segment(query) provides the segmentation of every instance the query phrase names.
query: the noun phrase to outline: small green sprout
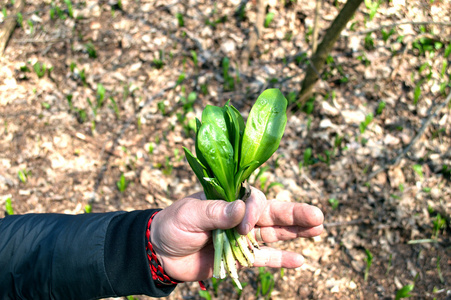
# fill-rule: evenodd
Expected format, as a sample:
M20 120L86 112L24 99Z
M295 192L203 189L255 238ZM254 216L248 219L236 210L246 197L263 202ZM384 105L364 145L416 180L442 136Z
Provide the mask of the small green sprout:
M197 68L198 64L198 57L196 51L192 50L190 52L191 54L194 66Z
M413 102L415 106L418 102L421 95L421 82L420 82L415 86L414 93L414 97Z
M97 58L97 53L93 43L91 42L89 42L85 44L85 48L87 52L89 57L94 59Z
M266 271L264 267L259 267L258 284L257 292L255 297L259 297L260 295L266 299L270 299L272 290L273 290L275 284L274 275L268 271Z
M18 176L20 180L22 183L26 183L28 179L28 178L31 174L31 172L24 169L25 170L19 170L18 172Z
M416 164L412 166L412 168L419 177L422 178L424 177L422 169L422 166L418 164Z
M152 63L154 68L159 70L163 68L164 64L164 61L160 58L155 58Z
M30 33L29 31L30 35L34 33L34 24L32 20L30 18L29 20L28 18L27 23L29 27Z
M333 210L337 209L339 205L339 200L338 200L335 198L330 198L328 201L331 206Z
M6 214L9 215L13 215L14 213L14 211L12 205L12 201L10 197L9 196L6 200L5 205Z
M383 114L382 113L386 106L386 102L382 101L381 102L380 101L377 109L376 112L377 115Z
M205 299L207 300L211 300L212 298L210 294L207 290L199 290L199 295L200 297Z
M117 119L120 119L120 113L119 108L117 103L114 99L113 97L108 98L110 99L111 103L109 107L114 110Z
M312 148L308 147L304 152L303 157L303 162L300 162L300 168L305 167L307 167L313 163L313 157L312 159L313 154L312 152Z
M153 154L155 148L155 144L153 143L149 143L148 150L148 154L151 155Z
M90 204L86 204L84 209L85 211L85 213L91 213L92 211L92 205Z
M396 292L395 300L399 300L399 299L412 297L413 296L409 293L414 290L415 285L413 284L409 284L404 286Z
M164 101L161 101L157 103L157 107L159 111L160 111L163 116L165 116L166 112L166 107Z
M165 162L163 170L163 174L167 176L171 175L171 174L173 170L173 165L169 157L170 156L166 156L165 158Z
M366 254L367 256L365 260L366 262L366 266L364 276L364 281L366 282L368 278L370 268L372 264L373 258L373 256L371 252L367 249L365 249Z
M23 27L23 16L20 12L18 13L17 14L17 23L19 26L20 27L24 28Z
M369 11L369 20L371 21L374 17L376 14L379 7L382 2L381 0L374 1L370 0L365 0L364 2L366 7Z
M224 57L222 61L222 66L224 82L224 89L227 90L233 90L234 88L234 81L233 77L229 75L230 60L226 57Z
M73 6L70 0L64 0L65 3L67 7L68 13L68 15L72 18L74 17L73 10Z
M372 113L368 113L370 114L366 115L365 120L361 122L359 126L360 132L361 133L363 134L366 130L370 123L373 121L374 117Z
M211 279L214 292L214 294L217 298L219 291L219 284L225 280L226 279L218 279L214 277L211 278Z
M436 240L441 230L446 228L446 219L444 218L439 214L438 213L433 221L432 220L433 226L433 235Z
M392 254L390 254L388 263L385 275L387 276L392 266Z
M101 83L98 83L97 88L97 106L98 108L102 106L103 104L104 98L105 100L105 95L106 91L104 87Z
M177 13L176 16L178 22L178 26L180 27L184 27L185 23L184 22L184 18L183 14L179 13Z
M44 63L36 62L33 66L33 70L34 70L38 77L39 78L40 78L44 77L47 69L46 65Z
M129 181L127 180L126 179L123 173L122 172L120 179L116 183L118 189L122 194L125 191L129 184Z
M374 39L371 34L372 33L367 33L369 34L365 35L364 42L364 48L367 50L373 50L375 47L374 43Z
M264 22L264 27L267 28L268 28L271 23L273 20L275 16L275 13L271 12L269 12L266 16Z
M382 37L385 43L386 42L387 42L390 37L391 36L395 33L395 29L393 28L391 28L388 32L383 29L381 31Z

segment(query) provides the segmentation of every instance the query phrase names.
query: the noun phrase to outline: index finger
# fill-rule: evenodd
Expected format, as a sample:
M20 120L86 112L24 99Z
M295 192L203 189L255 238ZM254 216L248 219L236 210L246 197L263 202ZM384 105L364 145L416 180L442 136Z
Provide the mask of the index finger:
M269 200L265 209L258 220L257 225L262 227L267 226L288 226L313 227L321 225L323 223L324 217L322 211L315 206L302 203L297 203L285 202L274 200Z
M253 187L249 187L251 188L251 193L249 197L246 201L246 208L245 215L241 223L237 226L237 230L239 234L246 235L255 226L268 203L264 194L259 190Z

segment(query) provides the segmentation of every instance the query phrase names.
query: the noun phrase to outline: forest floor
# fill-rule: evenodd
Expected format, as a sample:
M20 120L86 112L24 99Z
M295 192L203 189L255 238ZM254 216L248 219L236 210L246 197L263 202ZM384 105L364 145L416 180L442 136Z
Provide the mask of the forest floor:
M289 270L265 269L276 284L270 295L271 299L394 299L397 291L408 284L415 284L412 294L416 299L451 299L451 242L450 238L451 194L451 112L449 104L434 112L451 91L451 50L450 1L383 1L372 19L371 11L363 3L336 44L316 89L315 100L299 108L295 101L310 57L315 1L269 1L267 11L273 18L260 37L255 51L247 63L240 61L256 16L255 2L226 1L86 1L73 1L71 10L64 1L27 1L23 14L22 27L16 28L0 61L0 202L2 214L8 197L16 214L52 212L82 214L89 205L96 212L164 207L201 188L184 157L182 147L194 148L194 120L207 104L222 105L228 100L246 116L258 95L267 88L280 88L290 102L287 127L279 149L268 162L261 177L250 182L264 191L268 198L318 205L325 214L325 231L320 237L279 243L274 246L302 253L307 261L301 268ZM239 294L229 279L217 284L217 294L211 281L205 282L214 299L255 299L258 288L262 283L258 269L243 269L239 275L247 284ZM319 23L321 36L342 7L344 1L323 1ZM168 299L200 299L198 283L182 283ZM369 252L373 258L365 279ZM401 22L406 24L379 28ZM223 65L226 56L230 66ZM421 126L431 119L423 131Z

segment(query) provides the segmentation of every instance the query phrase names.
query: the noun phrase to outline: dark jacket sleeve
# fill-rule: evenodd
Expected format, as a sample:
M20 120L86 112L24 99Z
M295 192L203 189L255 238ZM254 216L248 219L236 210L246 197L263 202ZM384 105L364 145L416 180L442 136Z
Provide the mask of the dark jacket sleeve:
M75 299L79 300L142 294L154 297L168 296L175 286L157 288L152 279L145 250L145 234L147 222L154 210L104 213L100 214L65 215L61 214L33 214L8 216L0 220L0 299Z

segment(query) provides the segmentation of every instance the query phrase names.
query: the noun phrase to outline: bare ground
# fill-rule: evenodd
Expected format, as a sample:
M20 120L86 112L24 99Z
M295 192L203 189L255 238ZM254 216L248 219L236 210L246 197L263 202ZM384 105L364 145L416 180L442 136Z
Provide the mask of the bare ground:
M163 207L201 188L183 157L182 146L193 148L193 121L206 104L222 105L229 99L245 116L258 95L266 88L277 87L291 100L298 94L308 59L315 2L300 1L269 2L267 10L276 16L265 30L245 71L240 60L255 19L254 2L246 3L243 18L237 11L240 1L222 3L208 2L122 1L122 10L116 1L73 2L74 18L62 1L53 6L55 17L51 19L51 4L44 1L27 2L23 14L23 26L16 29L0 62L0 204L3 210L6 199L11 198L15 213L45 212L82 213L89 204L95 212ZM331 55L332 60L318 85L313 109L292 105L285 134L279 149L267 165L269 169L254 184L264 190L269 198L315 204L325 213L325 231L319 238L281 243L275 246L300 252L307 258L304 266L294 270L268 270L276 280L271 299L394 299L397 290L407 284L416 283L412 293L416 299L449 299L451 295L450 215L451 211L451 117L449 105L438 111L422 134L421 126L450 91L450 56L445 57L451 34L451 26L407 24L384 29L395 31L385 40L380 29L366 35L362 31L397 22L450 22L451 3L447 1L394 1L382 3L373 20L369 20L369 10L363 5L343 33ZM248 282L240 296L228 279L220 284L217 299L254 299L260 282L257 269L241 270L242 282ZM197 283L183 283L168 299L199 299ZM324 1L319 26L324 31L339 11L332 1ZM224 56L230 60L229 74L234 86L227 86L222 63ZM417 134L420 138L395 166L391 162L408 146ZM40 78L33 68L36 61L52 68ZM372 252L373 260L366 282L364 278L367 254L365 250ZM366 129L361 131L361 123L370 112L375 116ZM122 173L128 184L123 193L116 187ZM96 108L99 99L98 84L105 88L104 102ZM308 148L312 149L312 157L300 168ZM412 244L408 242L432 238L436 241ZM178 26L177 13L183 15L184 27ZM438 231L433 228L442 217L444 224ZM376 112L382 101L387 104L380 114ZM207 284L212 297L215 291L210 280ZM380 167L385 170L372 177ZM274 181L283 184L269 187Z

